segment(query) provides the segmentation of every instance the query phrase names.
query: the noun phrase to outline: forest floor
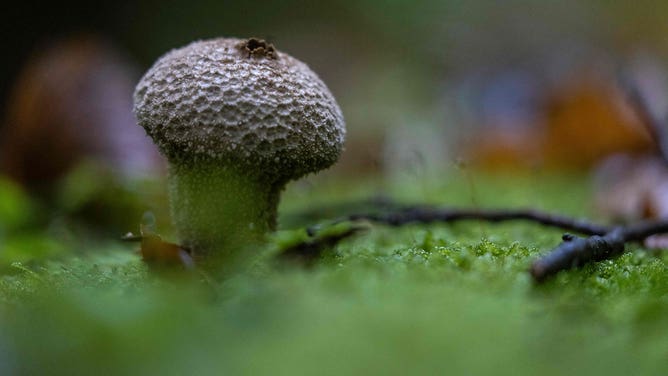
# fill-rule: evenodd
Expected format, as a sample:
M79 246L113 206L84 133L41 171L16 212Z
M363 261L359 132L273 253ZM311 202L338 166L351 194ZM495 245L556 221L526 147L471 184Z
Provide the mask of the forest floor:
M134 251L136 244L105 241L93 252L68 254L34 263L12 263L0 277L0 374L158 374L162 375L253 374L537 374L668 375L668 254L632 245L619 257L561 273L544 284L535 285L527 271L532 261L560 243L562 231L524 222L493 224L471 221L452 224L416 224L399 227L375 226L338 244L311 267L268 264L220 282L203 281L200 274L173 277L151 273ZM379 184L293 185L284 193L280 211L283 228L300 228L315 220L299 215L307 211L316 217L333 218L351 208L331 204L370 197L380 192L400 202L440 204L457 207L530 207L555 213L595 219L589 185L584 177L547 176L521 177L480 176L470 179L460 177L437 182Z

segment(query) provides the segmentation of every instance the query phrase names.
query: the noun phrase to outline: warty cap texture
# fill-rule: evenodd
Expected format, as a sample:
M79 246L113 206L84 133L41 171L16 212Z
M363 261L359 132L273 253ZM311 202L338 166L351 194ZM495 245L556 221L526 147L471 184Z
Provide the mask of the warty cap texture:
M290 180L328 167L337 160L343 146L345 126L341 110L327 87L307 65L284 53L274 50L273 46L261 40L249 39L221 38L195 42L165 54L148 71L137 85L134 96L134 110L139 123L171 162L206 160L214 160L258 171L277 180Z

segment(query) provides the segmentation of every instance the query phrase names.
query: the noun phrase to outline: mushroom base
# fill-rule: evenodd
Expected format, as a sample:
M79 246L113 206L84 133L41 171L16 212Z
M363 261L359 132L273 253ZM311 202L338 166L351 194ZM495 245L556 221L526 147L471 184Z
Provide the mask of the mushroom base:
M172 218L182 245L191 249L197 259L207 265L229 267L249 256L257 253L252 250L258 247L267 233L274 230L276 226L276 217L279 195L283 185L270 182L260 176L252 175L252 171L221 167L220 162L203 163L199 160L197 164L171 164L169 171L169 189Z

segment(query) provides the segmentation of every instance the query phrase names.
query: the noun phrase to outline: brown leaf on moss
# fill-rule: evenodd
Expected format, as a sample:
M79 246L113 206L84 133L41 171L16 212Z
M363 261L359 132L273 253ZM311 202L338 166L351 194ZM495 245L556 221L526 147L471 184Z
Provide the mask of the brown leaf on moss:
M139 235L128 233L120 239L127 241L140 241L140 247L139 252L144 262L151 267L183 267L187 269L194 269L195 263L191 250L185 247L176 244L163 241L160 235L155 232L155 216L150 212L146 212L143 216Z
M143 261L150 266L182 266L188 269L194 268L195 264L191 252L187 249L179 245L163 241L160 236L153 234L142 236L140 251Z

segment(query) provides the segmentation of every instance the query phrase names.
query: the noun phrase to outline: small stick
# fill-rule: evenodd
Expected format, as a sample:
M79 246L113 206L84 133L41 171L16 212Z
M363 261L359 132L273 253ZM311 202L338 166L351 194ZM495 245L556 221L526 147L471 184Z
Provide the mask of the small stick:
M297 261L307 266L312 265L314 261L321 257L324 251L334 246L343 240L357 234L361 231L366 229L366 227L355 225L339 233L323 235L316 237L316 233L311 233L308 240L301 242L281 251L278 255L278 259Z
M643 241L648 237L659 234L666 233L668 232L668 220L657 220L655 221L650 221L642 222L630 225L624 227L624 235L627 242L636 241L638 242Z
M448 223L465 220L476 220L492 222L523 220L582 234L588 236L584 238L569 234L563 234L562 243L545 256L533 262L529 271L536 282L541 283L560 271L581 266L587 263L611 258L624 252L625 244L631 242L641 242L650 236L668 232L668 220L647 222L624 226L607 226L568 217L556 215L535 210L476 210L437 208L425 206L414 206L392 212L367 214L352 214L335 222L364 220L396 227L411 223L432 223L437 222Z
M588 262L599 261L611 258L624 252L625 244L631 242L641 242L650 236L668 232L668 221L661 221L643 222L632 225L616 227L603 236L593 235L587 238L582 238L570 236L565 238L561 244L545 256L535 261L530 268L530 273L537 283L543 282L549 277L561 271L580 266Z
M533 262L529 271L536 283L543 283L547 278L556 274L560 271L578 267L588 262L598 261L606 259L622 253L626 242L622 228L616 228L604 236L594 235L586 238L572 237L566 239L557 247L545 256Z
M591 222L529 209L507 210L498 209L480 210L440 208L432 208L424 206L416 206L393 212L361 214L355 214L347 216L337 221L353 221L364 220L394 226L399 226L411 223L428 223L439 222L448 223L465 220L477 220L493 222L520 220L535 222L547 226L580 233L586 235L603 235L609 232L612 228L608 226L596 224Z

